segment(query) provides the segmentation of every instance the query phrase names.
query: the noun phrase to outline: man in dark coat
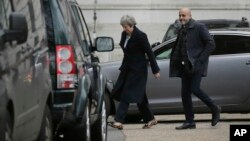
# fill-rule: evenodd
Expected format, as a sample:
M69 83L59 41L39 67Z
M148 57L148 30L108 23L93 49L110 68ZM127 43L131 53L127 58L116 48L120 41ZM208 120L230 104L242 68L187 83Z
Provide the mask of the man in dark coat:
M120 129L122 129L122 123L123 123L130 103L137 103L139 111L142 115L143 119L147 124L144 125L143 128L149 128L157 123L151 110L149 106L148 100L146 94L146 86L148 71L147 69L148 65L148 60L149 60L151 67L153 73L156 78L160 78L159 68L155 59L154 55L152 51L146 34L140 30L135 26L136 24L134 17L126 15L121 18L121 25L124 31L122 33L121 38L120 45L124 53L124 56L120 70L121 71L115 86L113 90L112 95L120 100L120 103L117 110L115 118L115 123L110 126Z
M182 25L181 29L180 29L178 34L177 39L175 46L172 51L170 61L170 77L181 77L182 81L182 86L181 91L182 101L186 119L184 123L180 126L176 127L177 130L182 129L192 129L196 128L192 103L192 99L191 95L192 93L200 99L211 109L212 113L212 121L211 125L214 126L216 125L220 118L221 108L213 102L213 100L200 88L200 84L203 76L204 78L207 74L207 72L209 57L210 53L215 49L215 44L213 39L210 35L205 25L197 22L191 17L191 13L190 9L186 8L182 8L179 12L179 19Z

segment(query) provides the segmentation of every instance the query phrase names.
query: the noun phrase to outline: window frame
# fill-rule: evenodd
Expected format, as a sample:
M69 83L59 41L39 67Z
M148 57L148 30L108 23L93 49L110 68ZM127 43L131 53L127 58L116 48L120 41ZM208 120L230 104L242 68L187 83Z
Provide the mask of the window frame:
M8 29L9 25L9 18L8 18L10 13L13 11L13 4L12 0L2 0L1 2L2 6L2 10L3 14L2 15L2 19L4 19L4 20L1 25L3 26L1 27L0 25L0 29Z
M86 56L90 55L92 44L91 39L90 37L88 28L85 20L81 10L78 5L74 4L71 5L71 6L73 17L74 17L76 22L78 22L75 24L79 26L76 27L81 29L77 30L78 33L81 39L81 43L82 49L84 56ZM80 24L77 23L79 22Z
M219 35L213 34L214 42L215 40L216 47L215 51L212 52L211 56L220 55L228 55L239 54L250 53L250 35L246 35L242 34L243 35L235 34L217 34ZM224 43L222 42L224 44L226 43L227 46L233 45L232 44L232 40L244 40L248 41L248 46L249 50L248 52L246 51L240 51L233 53L232 54L232 50L228 50L222 51L221 47L222 48L228 49L227 48L229 47L223 47L220 45L218 44L222 44L217 42L219 42L218 40L221 39L219 40L224 41ZM219 52L218 49L221 49ZM227 38L229 39L224 39ZM231 43L229 43L230 41ZM236 44L235 42L234 44ZM245 38L247 39L244 39ZM227 41L229 42L226 42Z
M156 60L161 60L170 59L171 53L173 51L171 51L175 44L176 40L176 38L172 39L168 41L166 41L166 44L161 47L157 48L156 46L157 49L154 49L154 52ZM166 52L167 52L168 52L166 56L167 57L157 57L160 55Z

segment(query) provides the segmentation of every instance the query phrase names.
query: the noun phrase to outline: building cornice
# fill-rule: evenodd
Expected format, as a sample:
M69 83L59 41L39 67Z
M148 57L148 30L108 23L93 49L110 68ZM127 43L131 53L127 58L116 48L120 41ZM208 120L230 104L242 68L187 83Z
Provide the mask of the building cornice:
M181 5L97 5L96 10L175 10L185 6ZM250 5L237 5L239 6L231 5L222 5L224 6L218 5L197 5L199 4L195 5L193 4L191 5L185 5L186 8L187 6L188 7L193 10L250 10ZM92 10L94 9L94 5L82 5L80 6L82 10Z

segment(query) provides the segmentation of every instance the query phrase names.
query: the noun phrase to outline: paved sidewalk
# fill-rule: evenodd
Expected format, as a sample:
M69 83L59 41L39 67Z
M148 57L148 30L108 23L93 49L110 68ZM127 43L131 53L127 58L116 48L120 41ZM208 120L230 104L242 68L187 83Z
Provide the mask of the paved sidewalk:
M118 130L113 128L109 126L108 127L108 134L107 141L125 141L125 136L121 130Z
M159 122L156 126L150 129L140 129L143 125L142 123L136 124L125 124L122 133L125 137L125 140L126 141L229 141L229 130L231 124L246 124L250 125L250 114L221 114L221 120L216 127L211 127L211 114L195 114L196 122L196 129L180 130L175 130L175 127L181 125L184 119L184 115L166 115L156 116ZM116 141L120 141L124 140L120 138L116 138ZM118 133L122 131L117 130ZM117 129L112 129L115 130Z

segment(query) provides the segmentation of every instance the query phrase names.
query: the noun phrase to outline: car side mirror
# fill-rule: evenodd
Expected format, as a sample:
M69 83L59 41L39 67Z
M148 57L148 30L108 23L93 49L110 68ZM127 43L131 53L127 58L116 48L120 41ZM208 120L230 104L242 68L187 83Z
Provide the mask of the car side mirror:
M17 41L18 45L19 44L23 43L27 41L28 33L28 27L27 22L25 16L19 13L15 12L11 14L10 13L9 21L9 25L10 25L8 30L4 30L3 40L4 44L6 42L13 41Z
M114 43L113 38L109 37L97 37L95 41L96 51L100 52L104 52L111 51L114 49Z

